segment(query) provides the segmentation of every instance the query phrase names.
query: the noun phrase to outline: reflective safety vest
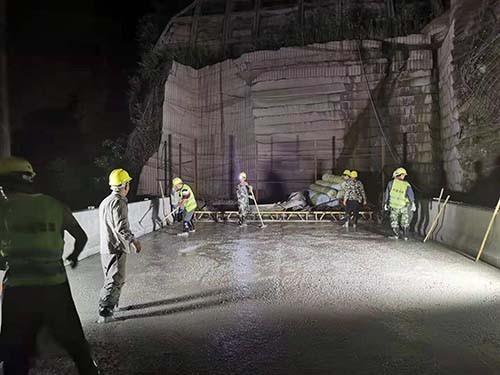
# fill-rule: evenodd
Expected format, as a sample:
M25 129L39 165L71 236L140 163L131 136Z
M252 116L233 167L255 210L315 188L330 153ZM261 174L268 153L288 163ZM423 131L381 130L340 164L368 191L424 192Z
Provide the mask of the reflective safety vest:
M392 187L389 196L389 205L391 208L398 209L402 208L408 205L410 201L407 196L407 190L410 185L408 182L399 180L395 178L392 182Z
M63 205L51 197L41 194L30 194L16 193L8 196L8 200L0 200L0 257L1 263L7 263L8 267L6 285L11 286L23 286L58 285L66 282L67 278L62 258L64 245L63 232L64 209Z
M197 203L194 194L192 190L187 184L183 184L182 188L178 191L179 197L181 200L183 197L183 192L188 191L189 193L189 197L184 204L184 207L185 211L190 212L194 211L197 207Z

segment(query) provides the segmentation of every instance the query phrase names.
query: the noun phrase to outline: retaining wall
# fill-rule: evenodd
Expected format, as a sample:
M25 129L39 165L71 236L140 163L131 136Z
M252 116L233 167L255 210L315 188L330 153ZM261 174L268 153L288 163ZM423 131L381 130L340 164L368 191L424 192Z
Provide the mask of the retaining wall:
M88 236L88 242L80 256L80 260L100 252L99 243L100 239L99 224L99 214L98 209L93 209L74 213L74 215ZM137 238L153 231L152 210L145 216L141 223L139 222L151 205L151 200L139 202L129 204L129 217L131 229ZM74 239L66 231L65 236L64 258L68 256L73 249L74 243ZM159 206L160 212L163 212L163 203L167 213L170 211L170 207L169 198L159 200Z
M455 202L449 202L431 238L441 243L463 252L475 258L478 252L490 220L493 214L493 209L478 207ZM481 257L482 260L500 269L500 216L497 216L485 248ZM421 200L418 212L418 219L416 223L416 230L419 234L424 235L430 227L433 219L437 216L438 205L437 201Z

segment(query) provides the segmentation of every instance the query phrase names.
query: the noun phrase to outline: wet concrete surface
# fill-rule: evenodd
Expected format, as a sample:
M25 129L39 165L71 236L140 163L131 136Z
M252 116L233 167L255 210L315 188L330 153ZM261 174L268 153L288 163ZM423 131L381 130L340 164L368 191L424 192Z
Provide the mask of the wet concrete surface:
M498 321L500 302L500 271L482 263L477 264L461 255L439 245L394 241L362 228L354 233L332 224L273 224L264 229L253 226L243 229L231 224L199 223L197 232L187 238L177 237L172 227L143 238L144 252L128 258L128 281L123 290L121 305L132 309L116 314L118 321L104 325L95 324L97 298L102 279L99 256L82 262L76 271L68 270L75 300L87 335L103 374L500 374L500 325ZM46 349L33 374L74 374L71 362L64 354Z

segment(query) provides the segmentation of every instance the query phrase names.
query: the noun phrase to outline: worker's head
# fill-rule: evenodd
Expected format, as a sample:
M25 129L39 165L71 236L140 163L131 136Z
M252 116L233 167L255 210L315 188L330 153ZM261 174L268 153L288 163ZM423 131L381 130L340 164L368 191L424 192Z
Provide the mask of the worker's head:
M350 177L353 179L357 179L358 177L358 172L354 170L352 172L351 170Z
M400 180L404 180L407 175L407 172L405 168L399 167L401 168L397 168L393 173L393 178Z
M242 171L239 175L239 181L243 183L243 182L247 181L247 175L246 173Z
M172 180L172 185L176 191L180 190L182 188L183 184L183 182L181 178L177 177Z
M348 180L351 176L351 171L346 169L343 173L342 176L345 180Z
M26 190L26 187L33 185L35 175L36 175L31 164L25 159L17 157L0 158L0 186L10 190L18 191L22 191Z
M119 168L112 171L109 176L109 183L111 190L117 192L124 197L127 196L130 190L130 182L132 179L127 171L123 169Z

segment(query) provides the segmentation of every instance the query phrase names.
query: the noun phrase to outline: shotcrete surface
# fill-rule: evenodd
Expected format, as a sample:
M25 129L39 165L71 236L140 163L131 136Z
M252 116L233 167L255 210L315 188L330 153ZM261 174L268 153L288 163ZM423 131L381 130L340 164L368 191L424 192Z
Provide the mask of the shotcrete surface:
M117 321L103 325L95 324L98 294L103 278L98 255L82 262L76 270L68 270L73 294L87 336L103 374L500 374L500 326L498 319L500 304L500 271L483 263L476 263L460 254L434 243L393 241L362 227L354 232L331 223L311 224L272 224L263 230L253 225L243 229L231 224L200 223L195 234L183 238L175 236L177 228L170 228L143 237L143 253L128 256L127 280L120 304L131 309L116 314ZM73 365L62 351L44 346L34 374L74 374Z

